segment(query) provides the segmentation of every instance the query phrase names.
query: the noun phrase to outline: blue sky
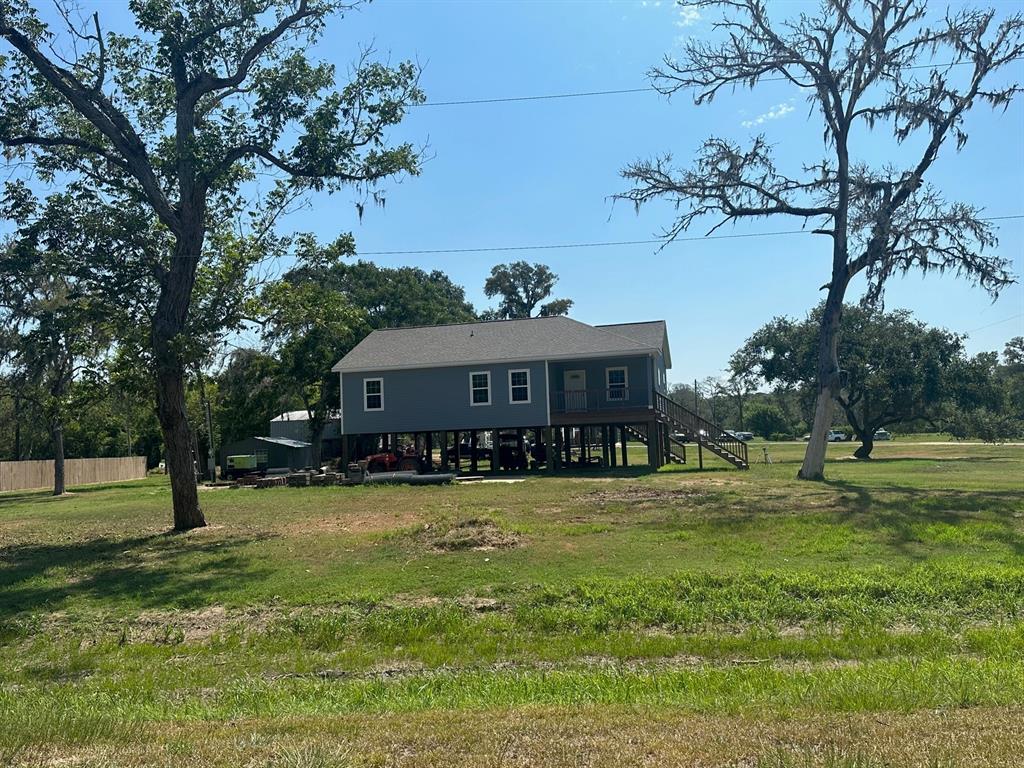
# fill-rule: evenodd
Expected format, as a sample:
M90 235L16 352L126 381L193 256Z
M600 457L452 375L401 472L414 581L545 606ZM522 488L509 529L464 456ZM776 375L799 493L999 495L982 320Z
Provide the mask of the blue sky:
M669 101L651 92L559 100L416 108L392 137L428 143L431 156L419 177L388 184L386 209L369 209L361 223L354 214L355 193L318 196L285 223L287 230L313 231L325 239L353 230L360 251L438 249L647 239L672 222L672 209L654 204L637 213L609 198L626 187L618 170L631 160L671 151L681 164L712 133L743 142L763 131L785 169L821 158L821 129L793 87L769 82L755 90L724 94L711 105L696 107L683 95ZM316 52L345 69L361 43L372 43L381 56L418 59L428 100L439 101L642 87L646 69L677 48L680 35L709 35L709 19L694 19L667 2L378 2L338 20ZM493 264L521 258L546 263L561 276L556 293L576 301L573 317L592 324L666 318L674 352L674 382L720 374L730 355L756 327L778 314L801 315L818 302L829 270L829 243L824 237L797 235L678 243L658 253L652 245L563 250L373 257L379 263L443 270L464 287L476 306L488 306L481 287ZM1003 114L979 106L968 119L969 143L959 155L946 148L929 178L950 197L983 206L992 217L1024 213L1024 100L1019 99ZM994 304L984 292L950 276L912 276L891 281L886 306L910 308L921 320L970 334L969 351L999 349L1010 336L1024 334L1024 288L1015 284ZM907 153L881 131L856 137L857 152L874 162L898 162ZM1000 222L1000 253L1013 261L1016 275L1024 274L1024 220ZM799 229L799 220L779 218L726 227L722 234ZM107 17L123 21L122 3L95 3ZM1015 62L1006 76L1024 81L1024 62ZM1024 3L1001 2L1000 11L1024 11Z

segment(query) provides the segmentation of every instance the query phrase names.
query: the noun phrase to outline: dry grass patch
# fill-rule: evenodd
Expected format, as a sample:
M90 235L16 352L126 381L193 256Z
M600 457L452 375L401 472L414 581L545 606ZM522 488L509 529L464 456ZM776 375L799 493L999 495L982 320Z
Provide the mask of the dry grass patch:
M158 724L145 727L133 742L83 747L56 744L29 748L6 756L11 766L78 766L82 768L162 766L181 768L248 766L252 768L382 766L395 768L472 767L620 768L627 766L753 768L879 768L883 766L963 768L1018 766L1024 747L1024 731L1019 727L1024 711L1017 709L981 709L841 716L800 716L787 719L690 715L654 710L589 707L569 712L546 707L478 712L435 712L335 717L252 719L213 723Z
M522 545L522 537L515 532L504 530L494 521L488 518L468 518L448 527L444 525L426 526L423 533L435 551L448 552L467 550L484 551L513 548Z

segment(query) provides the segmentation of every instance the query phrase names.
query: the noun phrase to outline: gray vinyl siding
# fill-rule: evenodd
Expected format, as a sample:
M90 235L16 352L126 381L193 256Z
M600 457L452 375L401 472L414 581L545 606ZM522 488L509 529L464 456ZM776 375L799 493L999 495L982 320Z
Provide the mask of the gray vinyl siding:
M665 359L663 355L659 353L653 361L654 369L653 379L654 383L654 389L663 394L667 394L667 370L665 364Z
M611 407L646 407L652 405L652 364L650 355L638 356L602 358L587 360L550 362L550 386L555 396L552 402L556 409L560 400L558 395L564 391L564 370L585 370L589 402L592 410ZM628 399L609 403L606 396L606 370L611 367L625 367L628 372Z
M270 431L269 436L286 438L304 441L310 441L309 422L304 420L276 420L270 422ZM330 418L325 425L322 440L339 439L339 427L337 418Z
M535 427L547 425L547 396L544 362L479 365L353 373L342 373L343 429L346 434L359 434L500 428ZM491 405L470 406L470 372L490 371L491 377ZM509 399L509 370L530 370L530 403L510 404ZM383 379L384 409L380 411L365 411L363 401L363 380L373 378Z

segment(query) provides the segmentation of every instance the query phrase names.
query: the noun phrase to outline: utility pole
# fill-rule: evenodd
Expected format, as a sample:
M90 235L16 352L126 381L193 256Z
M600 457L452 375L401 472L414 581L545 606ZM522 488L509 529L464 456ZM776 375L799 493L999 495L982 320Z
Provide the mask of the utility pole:
M204 397L205 405L207 433L208 433L208 456L207 460L208 468L208 476L211 482L216 482L216 462L214 444L214 437L212 425L212 418L209 400Z
M216 481L216 462L214 444L214 436L212 426L212 420L210 404L206 396L204 378L197 365L196 370L200 393L200 397L204 407L208 444L207 467L206 474L211 483ZM198 451L196 458L198 462Z

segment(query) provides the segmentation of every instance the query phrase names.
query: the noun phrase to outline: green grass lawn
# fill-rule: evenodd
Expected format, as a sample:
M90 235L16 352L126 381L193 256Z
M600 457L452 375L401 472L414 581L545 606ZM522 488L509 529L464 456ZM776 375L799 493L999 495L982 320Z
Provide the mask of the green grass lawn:
M794 480L803 444L766 444L772 462L741 473L707 455L704 473L689 465L646 474L639 469L502 484L202 491L209 528L168 535L170 493L163 479L85 488L59 500L35 493L0 494L0 765L334 766L563 765L937 766L1018 765L1024 741L1024 447L879 443L873 462L848 461L851 445L830 445L829 482L815 485Z

